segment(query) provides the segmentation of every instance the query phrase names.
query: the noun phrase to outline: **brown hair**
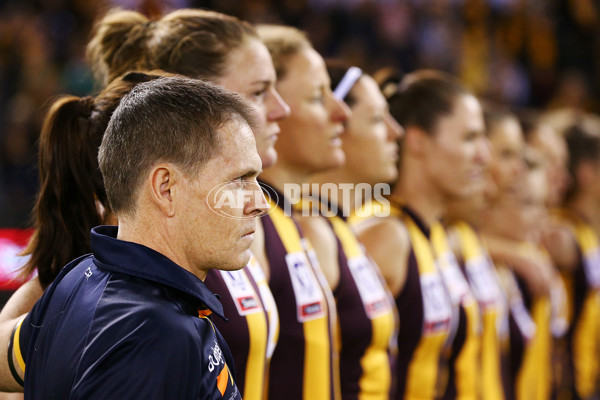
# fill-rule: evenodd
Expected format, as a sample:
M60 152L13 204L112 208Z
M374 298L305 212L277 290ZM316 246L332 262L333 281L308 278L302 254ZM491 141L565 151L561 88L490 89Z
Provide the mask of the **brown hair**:
M313 48L305 32L301 31L296 28L280 25L271 25L263 24L256 27L259 36L268 49L271 55L276 73L278 79L282 79L285 75L287 71L286 66L288 59L302 50L308 48Z
M507 120L512 120L521 126L519 120L516 115L507 108L501 105L487 102L483 102L483 112L484 120L486 128L485 132L487 137L489 138L495 127L501 124Z
M134 87L138 82L156 78L160 75L129 74L122 79L116 80L95 98L85 97L65 96L55 101L47 113L40 135L38 156L39 164L40 188L33 212L34 233L24 253L31 256L24 268L24 273L28 276L37 269L40 282L44 288L51 283L63 266L73 259L90 251L90 228L103 223L106 216L99 215L96 203L96 199L110 212L102 178L98 165L97 156L102 137L111 115L119 103L120 99Z
M100 168L104 177L105 188L110 205L117 216L125 215L134 216L137 194L143 175L157 162L170 162L182 168L185 173L192 174L218 153L219 145L218 128L237 119L253 127L252 111L242 98L215 85L198 80L179 77L164 77L156 80L139 84L130 93L124 97L113 115L104 135L98 156Z
M565 198L567 201L572 199L580 188L577 179L577 171L581 164L585 162L596 162L600 161L600 123L584 115L579 121L566 128L564 133L568 149L569 157L568 168L571 178L570 180L571 184L566 193Z
M516 115L518 119L523 135L525 142L531 144L535 140L537 131L543 123L540 114L533 110L520 110Z
M92 38L87 46L86 55L96 78L101 83L103 87L116 78L129 71L138 70L151 70L156 68L151 65L147 43L152 34L153 28L155 24L146 17L138 12L113 9L96 24Z
M88 61L94 65L97 79L106 84L116 76L134 67L138 69L158 69L191 77L213 80L225 74L227 58L231 51L240 47L250 38L258 39L255 29L248 23L231 16L211 11L192 9L181 9L168 14L153 23L137 12L116 10L109 13L96 24L95 32L87 48Z
M472 94L456 78L451 75L439 71L427 70L420 70L404 76L397 88L397 92L388 97L388 101L391 115L404 127L416 126L433 135L436 130L440 117L451 114L453 111L456 99L462 96Z

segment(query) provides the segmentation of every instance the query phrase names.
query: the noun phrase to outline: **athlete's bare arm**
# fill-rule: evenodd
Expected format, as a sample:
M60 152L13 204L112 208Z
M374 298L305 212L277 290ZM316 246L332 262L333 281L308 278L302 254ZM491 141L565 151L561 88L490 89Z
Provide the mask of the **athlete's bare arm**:
M577 267L580 257L577 244L574 236L572 230L561 221L551 220L542 231L542 243L550 255L554 263L560 270L567 271L572 271Z
M335 290L339 282L340 273L337 242L335 234L325 218L318 216L298 216L296 219L304 234L311 244L315 252L322 271L328 282L331 289Z
M33 307L35 303L43 294L43 289L37 276L21 286L10 298L0 312L0 392L0 400L23 400L23 387L18 384L13 378L8 366L7 352L9 340L15 325L22 315L30 311ZM13 363L18 369L18 363L14 362ZM3 393L13 391L18 393ZM21 379L23 375L21 371Z
M522 250L519 242L489 234L483 234L482 239L491 257L497 262L504 263L511 267L516 274L523 279L534 296L549 296L554 276L554 270L548 257L540 251L533 248L529 248L525 251Z
M13 357L13 354L8 354L9 343L15 326L24 316L20 316L16 318L4 321L0 325L0 391L7 392L23 392L23 388L15 379L10 371L8 357ZM13 365L15 365L16 371L22 380L24 375L24 371L21 371L16 360L13 359ZM13 395L5 395L8 396L15 396ZM10 397L2 397L5 398L12 398Z
M10 298L0 313L0 323L9 320L16 318L24 314L29 312L37 301L42 295L44 291L37 276L21 286Z
M408 232L403 224L396 217L388 217L384 218L372 218L377 221L373 223L362 223L354 227L359 239L365 247L367 252L379 267L393 295L396 296L402 292L406 281L408 265L408 259L410 252L410 240Z

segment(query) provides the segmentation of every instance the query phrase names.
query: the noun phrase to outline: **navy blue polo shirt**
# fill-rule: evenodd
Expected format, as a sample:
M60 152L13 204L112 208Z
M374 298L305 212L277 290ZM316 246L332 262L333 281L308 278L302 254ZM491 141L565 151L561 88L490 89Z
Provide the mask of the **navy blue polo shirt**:
M231 354L223 339L207 316L212 312L222 317L222 306L201 280L156 251L141 245L116 239L117 228L104 226L92 229L91 240L92 254L74 261L65 267L15 332L14 353L25 366L25 399L242 399L234 381Z

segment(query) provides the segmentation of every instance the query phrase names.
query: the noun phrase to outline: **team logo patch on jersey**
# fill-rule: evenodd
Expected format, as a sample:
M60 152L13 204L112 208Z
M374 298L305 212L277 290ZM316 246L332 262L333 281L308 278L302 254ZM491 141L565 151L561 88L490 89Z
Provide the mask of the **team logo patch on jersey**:
M254 289L244 270L228 271L220 271L225 283L228 288L236 306L239 315L243 316L263 311L262 310L262 306Z
M310 320L325 317L325 300L321 288L304 252L297 252L286 254L286 260L296 300L298 321L302 323Z
M474 300L467 282L459 267L455 257L450 251L445 251L439 258L437 261L441 272L453 302L456 305L461 304L465 304Z
M420 278L424 310L424 334L428 335L445 333L449 331L451 326L452 310L451 302L440 275L436 273L423 274Z
M503 294L492 266L486 257L481 255L466 261L466 271L474 293L484 311L493 308L498 309L502 307L503 298Z
M391 307L384 289L381 282L369 260L364 256L360 256L348 259L348 266L359 292L367 316L371 319L375 318L380 315L389 311Z

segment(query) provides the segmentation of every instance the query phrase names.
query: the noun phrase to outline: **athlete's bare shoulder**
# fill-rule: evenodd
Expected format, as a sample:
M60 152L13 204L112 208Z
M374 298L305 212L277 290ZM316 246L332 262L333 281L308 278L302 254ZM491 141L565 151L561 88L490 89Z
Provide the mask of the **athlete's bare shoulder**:
M406 227L401 220L393 216L387 217L373 217L366 221L364 221L354 227L358 237L365 247L368 253L378 265L392 293L396 296L402 291L406 280L408 261L411 247L410 238Z
M11 320L31 311L34 305L44 292L44 291L37 276L25 283L12 295L0 313L0 322Z
M548 252L553 262L560 270L571 271L578 266L579 254L577 244L572 228L563 220L552 217L542 230L542 242L545 248Z
M320 267L332 290L336 288L339 281L340 272L339 267L337 241L335 234L331 226L324 217L316 216L298 216L296 219L302 230L305 236L309 241L316 254Z

